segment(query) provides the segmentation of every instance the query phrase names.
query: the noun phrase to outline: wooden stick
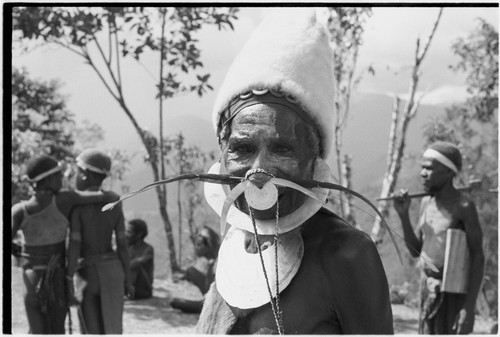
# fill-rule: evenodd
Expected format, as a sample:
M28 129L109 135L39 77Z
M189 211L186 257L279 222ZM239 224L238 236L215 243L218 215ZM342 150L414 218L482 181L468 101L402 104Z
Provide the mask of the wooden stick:
M412 198L419 198L431 195L430 193L426 192L421 192L423 193L411 194L405 196L411 199ZM467 191L472 189L476 187L474 183L471 183L470 186L457 188L457 190L462 191ZM383 198L377 198L376 201L380 201L393 200L397 198L396 196L392 195L391 196Z
M412 194L405 196L411 199L412 198L419 198L424 197L430 195L430 193L425 192L421 192L423 193ZM397 198L396 196L392 195L391 196L383 198L377 198L376 201L380 201L393 200Z

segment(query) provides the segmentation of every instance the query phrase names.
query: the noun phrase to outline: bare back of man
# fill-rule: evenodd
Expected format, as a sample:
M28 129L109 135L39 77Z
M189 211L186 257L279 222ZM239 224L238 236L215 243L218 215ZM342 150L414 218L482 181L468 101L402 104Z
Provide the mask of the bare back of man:
M81 257L85 258L95 255L100 255L112 252L113 250L113 243L112 245L113 234L117 231L123 234L124 230L122 225L119 224L124 222L121 206L106 212L101 211L102 205L87 205L78 207L75 211L81 223L84 224L80 229L82 237Z
M388 285L384 273L382 264L375 246L368 236L349 225L335 215L321 211L305 223L301 232L304 242L304 255L299 270L288 287L281 292L279 299L283 317L284 333L313 334L334 334L339 333L350 334L377 333L388 334L393 333L392 320L392 313L388 296ZM270 303L247 312L237 309L232 309L238 319L231 333L245 334L264 333L278 333Z
M125 276L128 271L128 260L124 261L119 251L126 251L125 240L124 217L120 206L106 213L101 211L102 205L88 205L75 208L72 215L71 233L74 237L79 232L81 236L80 262L78 273L87 283L83 293L83 299L81 305L82 314L81 321L85 326L85 330L89 333L122 333L122 320L125 289ZM113 234L115 234L118 252L114 252L112 242Z

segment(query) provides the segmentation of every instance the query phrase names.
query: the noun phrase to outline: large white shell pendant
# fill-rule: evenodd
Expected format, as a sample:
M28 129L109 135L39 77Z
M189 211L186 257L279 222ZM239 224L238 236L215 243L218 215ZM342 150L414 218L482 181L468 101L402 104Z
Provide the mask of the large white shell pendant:
M271 208L277 202L278 198L278 191L275 185L269 181L264 184L263 188L259 188L252 183L249 183L244 193L248 205L255 209L260 210L265 210Z

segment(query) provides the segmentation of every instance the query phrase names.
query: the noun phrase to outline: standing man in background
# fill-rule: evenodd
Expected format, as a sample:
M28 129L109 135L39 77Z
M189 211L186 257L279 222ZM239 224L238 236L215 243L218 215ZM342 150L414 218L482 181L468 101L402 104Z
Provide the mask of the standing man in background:
M82 331L89 334L122 334L122 322L125 293L133 298L134 292L133 287L130 282L129 269L129 258L127 250L123 212L120 206L106 212L101 211L102 205L88 205L77 207L73 210L71 218L67 278L72 281L75 271L87 284L83 292L83 299L81 304L80 319ZM78 171L76 179L76 186L78 190L93 191L98 191L111 168L111 158L101 151L93 149L87 149L80 154L76 160ZM115 234L117 251L113 251L112 244L113 233Z
M462 165L460 152L456 146L447 142L437 142L429 146L423 155L421 175L424 190L430 194L423 198L420 207L420 216L416 230L414 232L409 216L410 199L407 195L407 191L403 190L398 193L394 205L402 223L405 242L412 256L417 258L420 254L437 268L438 272L431 270L426 263L422 266L421 295L419 327L419 334L467 334L472 332L474 324L475 308L476 299L482 282L484 266L484 255L482 249L482 233L474 203L456 189L453 185L453 179L460 170ZM470 265L467 282L468 288L466 294L442 292L442 287L447 229L460 229L465 231L467 246L462 248L469 250L470 258Z

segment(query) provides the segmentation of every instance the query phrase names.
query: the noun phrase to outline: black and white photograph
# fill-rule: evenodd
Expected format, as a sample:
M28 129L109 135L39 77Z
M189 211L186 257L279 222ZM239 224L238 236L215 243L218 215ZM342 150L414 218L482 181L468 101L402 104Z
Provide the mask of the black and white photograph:
M3 234L3 334L154 334L158 335L197 334L355 334L384 335L481 334L498 334L498 44L499 6L497 2L375 2L369 3L241 2L229 3L126 2L3 2Z

